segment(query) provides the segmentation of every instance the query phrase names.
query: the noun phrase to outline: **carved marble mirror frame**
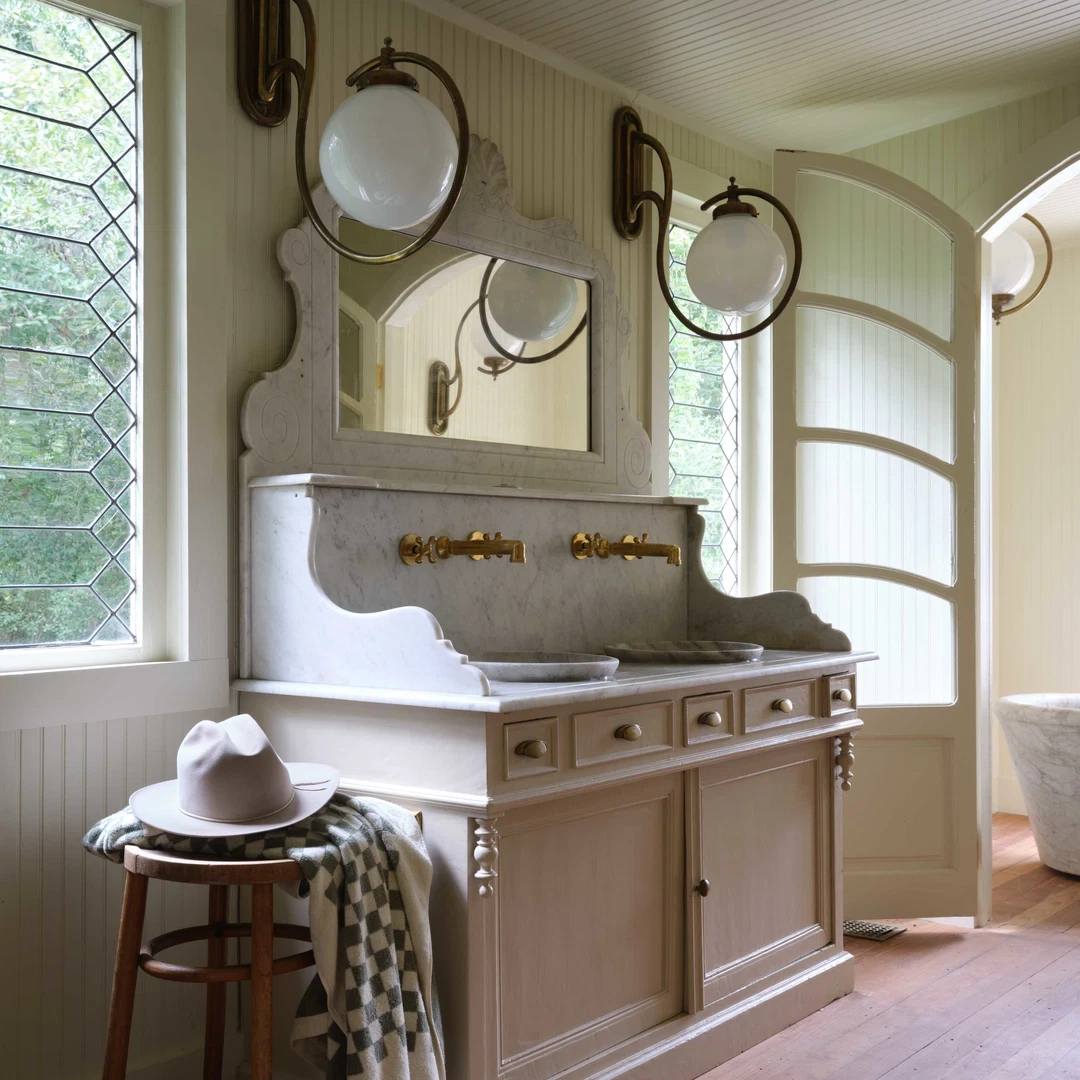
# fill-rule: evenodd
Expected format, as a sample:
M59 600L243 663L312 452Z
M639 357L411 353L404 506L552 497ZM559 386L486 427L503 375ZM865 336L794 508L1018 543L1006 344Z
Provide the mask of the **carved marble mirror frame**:
M278 258L296 300L297 322L293 346L285 363L249 388L242 407L241 430L247 448L241 467L242 484L259 475L322 472L474 486L515 486L553 490L648 494L651 482L651 444L642 427L626 408L619 375L630 337L630 319L619 303L612 269L604 254L582 242L567 218L528 219L517 212L503 157L494 142L472 135L466 181L457 205L435 240L484 255L512 259L586 280L590 288L590 450L576 451L374 431L337 431L338 259L305 218L278 240ZM321 184L314 196L321 215L337 229L342 212Z

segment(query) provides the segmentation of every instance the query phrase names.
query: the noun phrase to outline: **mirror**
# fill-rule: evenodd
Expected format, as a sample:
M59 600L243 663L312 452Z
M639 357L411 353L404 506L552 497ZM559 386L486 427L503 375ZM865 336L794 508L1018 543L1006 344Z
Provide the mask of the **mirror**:
M341 439L372 431L579 451L590 450L590 282L515 260L493 257L435 241L407 260L375 266L338 259L337 433ZM379 253L400 246L401 238L342 216L339 227L343 241L362 250Z

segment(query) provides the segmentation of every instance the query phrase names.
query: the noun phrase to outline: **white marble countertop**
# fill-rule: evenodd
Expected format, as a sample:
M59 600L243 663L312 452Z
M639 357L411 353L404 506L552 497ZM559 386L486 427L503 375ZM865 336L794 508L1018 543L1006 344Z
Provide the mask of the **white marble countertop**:
M878 658L873 652L805 652L766 650L760 661L717 665L622 664L612 678L579 682L524 683L491 681L489 696L441 693L403 689L382 689L250 679L235 680L231 686L239 692L426 707L501 714L552 706L609 700L658 692L676 691L691 687L718 688L760 676L772 679L826 666L842 669Z
M502 497L579 502L625 503L625 504L691 507L708 504L708 499L677 496L661 496L552 490L506 486L477 487L443 484L436 481L415 481L391 480L339 474L303 473L255 477L248 482L251 488L309 486L319 488L338 488L436 494L447 494L489 498Z

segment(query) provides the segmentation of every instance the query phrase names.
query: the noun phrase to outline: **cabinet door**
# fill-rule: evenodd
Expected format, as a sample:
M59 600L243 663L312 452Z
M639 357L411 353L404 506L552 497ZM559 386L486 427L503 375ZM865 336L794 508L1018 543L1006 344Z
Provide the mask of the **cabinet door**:
M530 1080L553 1075L683 1011L684 794L682 774L670 774L510 812L499 821L498 936L498 1017L500 1076Z
M833 739L824 739L706 766L688 775L688 848L690 908L688 942L691 1008L704 1008L743 989L757 991L768 978L835 940L834 889Z

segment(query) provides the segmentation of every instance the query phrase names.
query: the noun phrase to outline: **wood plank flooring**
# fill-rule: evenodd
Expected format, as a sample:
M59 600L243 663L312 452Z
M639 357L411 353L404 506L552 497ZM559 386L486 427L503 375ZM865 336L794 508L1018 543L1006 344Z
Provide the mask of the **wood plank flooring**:
M972 930L921 920L904 922L908 932L882 943L847 938L846 945L855 956L855 992L704 1075L708 1080L1080 1080L1080 879L1051 870L1040 864L1027 818L999 813L994 817L993 919L986 927Z

